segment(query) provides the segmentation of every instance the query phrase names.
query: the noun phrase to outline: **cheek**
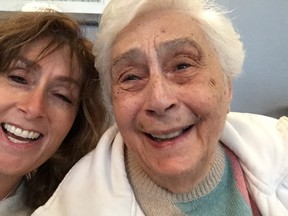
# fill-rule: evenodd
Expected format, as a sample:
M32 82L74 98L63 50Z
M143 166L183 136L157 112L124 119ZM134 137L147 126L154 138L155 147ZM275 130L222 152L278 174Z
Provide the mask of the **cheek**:
M119 100L119 96L120 98L123 93L121 90L118 89L120 88L112 88L112 100L113 102Z
M204 78L205 79L199 79L195 82L192 83L192 85L186 86L186 88L181 91L181 94L179 98L185 103L190 104L190 108L195 110L192 110L200 115L205 115L209 114L212 110L215 110L215 106L219 103L221 99L219 90L217 86L217 82L215 79L209 78L208 79Z
M133 110L134 107L133 107L131 99L129 99L129 96L120 90L114 90L112 93L113 96L112 99L113 113L115 117L115 119L118 125L120 130L121 130L122 127L127 127L127 126L129 123L134 111Z
M68 112L54 113L53 117L54 119L54 127L54 131L57 136L55 134L55 138L57 138L57 140L64 140L64 139L71 129L75 120L76 116L76 110L74 111Z
M112 91L112 103L115 115L117 113L127 114L125 115L130 116L132 116L139 112L142 106L141 105L143 102L143 97L139 94L134 92L130 92L122 89L120 88L113 88Z
M211 99L209 105L210 103L210 113L209 117L211 118L211 126L216 133L221 127L219 126L224 124L226 117L227 111L229 108L230 104L229 95L226 86L227 86L224 81L211 78L209 81L209 85L211 89ZM212 121L213 122L215 123L213 125Z
M226 103L229 99L229 92L227 86L228 84L223 80L216 79L214 78L210 78L208 83L209 89L211 93L211 99L217 104L221 106L222 103L226 101Z
M125 97L122 96L126 95L120 90L114 89L112 89L112 104L114 112L114 115L117 116L122 112L122 109L126 110L125 109L126 105L124 105L128 103L126 102L125 101Z
M195 87L195 99L194 103L198 113L203 118L216 118L223 115L223 113L226 113L229 106L229 102L228 98L229 98L227 90L225 89L225 85L222 80L221 80L214 78L208 78L205 83L204 81L200 87ZM197 88L198 88L198 94L197 92Z

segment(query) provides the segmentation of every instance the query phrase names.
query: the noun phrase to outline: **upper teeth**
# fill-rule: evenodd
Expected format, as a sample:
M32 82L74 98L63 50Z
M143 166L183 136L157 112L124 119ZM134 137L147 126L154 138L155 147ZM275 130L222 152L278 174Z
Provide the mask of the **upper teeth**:
M9 132L15 135L23 138L36 139L40 136L40 133L32 131L24 130L20 128L14 126L6 123L5 125L4 123L4 128Z
M183 130L179 131L167 134L159 135L157 135L151 134L153 138L162 139L169 139L174 138L180 135L180 133L181 135L183 131L181 131Z

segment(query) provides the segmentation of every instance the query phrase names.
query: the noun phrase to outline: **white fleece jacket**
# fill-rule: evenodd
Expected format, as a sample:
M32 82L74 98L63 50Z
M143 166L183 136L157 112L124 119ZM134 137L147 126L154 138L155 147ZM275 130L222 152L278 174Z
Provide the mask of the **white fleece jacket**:
M132 189L129 184L125 170L123 150L124 143L115 124L103 135L97 146L97 148L87 155L76 164L67 175L54 194L45 205L37 209L32 215L37 216L118 216L143 216L144 214L137 203ZM255 200L263 216L283 216L288 215L288 117L283 117L279 120L263 116L250 114L238 113L229 113L227 119L221 139L221 141L231 149L239 158L246 177L251 194Z

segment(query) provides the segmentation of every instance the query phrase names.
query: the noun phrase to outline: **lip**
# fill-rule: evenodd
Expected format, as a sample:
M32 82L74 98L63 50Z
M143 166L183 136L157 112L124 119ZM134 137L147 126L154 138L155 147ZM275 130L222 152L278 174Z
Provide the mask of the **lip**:
M172 130L164 132L163 131L154 133L144 133L147 138L149 139L149 143L150 143L156 148L164 148L168 146L174 145L178 145L176 144L179 143L192 131L195 126L195 124L193 124L176 130Z
M35 130L30 130L24 129L15 125L7 123L3 123L1 124L2 128L6 134L12 136L10 137L15 137L15 139L20 139L35 140L39 138L41 134Z
M28 139L22 138L10 133L4 128L3 123L1 123L0 134L1 145L2 143L5 149L6 147L8 150L15 151L24 150L38 145L40 141L43 137L43 134L40 133L40 135L37 139L33 140L34 139ZM22 128L22 127L17 126L17 127ZM15 124L10 124L13 125Z

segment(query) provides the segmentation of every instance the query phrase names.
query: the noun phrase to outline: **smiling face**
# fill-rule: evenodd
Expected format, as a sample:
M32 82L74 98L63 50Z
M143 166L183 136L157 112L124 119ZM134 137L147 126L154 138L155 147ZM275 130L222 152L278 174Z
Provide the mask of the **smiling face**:
M126 145L132 151L143 168L156 183L175 192L185 192L190 189L206 175L215 158L215 148L224 125L226 114L229 110L231 98L230 82L225 79L215 52L209 43L200 27L198 22L181 13L166 11L154 11L134 19L117 37L112 49L112 67L111 71L112 87L112 101L116 120ZM180 189L171 185L174 180L177 186L178 179L182 181L184 187ZM192 184L185 186L185 179Z
M80 76L80 72L77 67L71 67L77 70L71 70L70 65L70 52L67 47L57 50L39 61L35 61L47 43L46 39L32 43L21 51L19 58L13 61L8 72L1 72L0 77L0 120L1 124L0 133L0 176L19 177L35 169L49 158L58 148L69 131L73 123L79 106Z

